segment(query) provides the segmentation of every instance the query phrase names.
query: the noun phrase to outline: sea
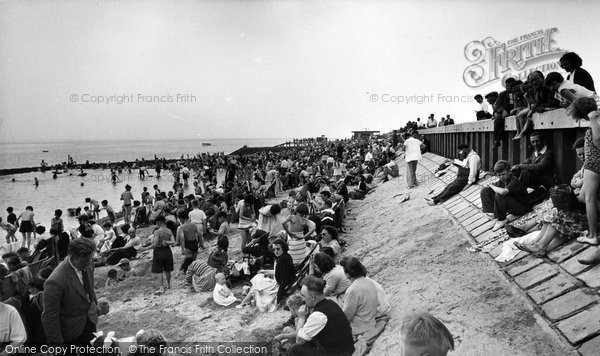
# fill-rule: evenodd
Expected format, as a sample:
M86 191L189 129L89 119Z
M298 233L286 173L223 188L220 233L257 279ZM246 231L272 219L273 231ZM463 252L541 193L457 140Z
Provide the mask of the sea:
M51 171L37 172L0 176L0 216L5 221L7 215L6 210L10 205L18 216L28 205L34 208L34 221L48 230L55 210L60 208L63 212L63 220L66 228L78 227L77 218L68 216L67 209L71 208L84 207L86 196L99 201L106 199L116 212L121 210L120 196L126 184L131 185L134 198L140 200L143 187L147 187L150 192L156 183L162 191L172 190L173 178L168 171L161 172L161 178L157 180L156 173L152 168L148 167L150 177L140 181L136 170L129 173L125 171L119 175L120 182L112 185L109 169L85 170L87 175L83 177L78 176L79 170L73 170L60 174L53 180ZM137 159L154 159L155 155L160 158L175 159L194 155L205 152L210 153L222 152L228 154L244 146L255 147L273 146L286 142L285 138L269 138L265 139L229 139L149 141L102 141L43 143L0 143L0 169L39 166L42 160L51 165L67 161L69 154L76 163L110 162L131 161ZM0 246L6 245L5 230L0 232ZM193 185L188 186L185 193L191 192ZM35 187L34 178L38 179L39 185ZM105 211L101 211L100 217L106 216ZM21 239L20 233L16 232L17 238ZM202 142L211 144L203 146Z

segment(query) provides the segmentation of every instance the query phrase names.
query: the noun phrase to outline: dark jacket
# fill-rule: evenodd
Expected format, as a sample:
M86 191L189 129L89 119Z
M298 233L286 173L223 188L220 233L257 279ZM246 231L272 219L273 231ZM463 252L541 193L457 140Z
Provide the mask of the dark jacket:
M94 289L94 273L92 267L88 265L87 272L90 287L91 299L87 294L83 285L74 269L67 258L54 270L44 284L43 299L44 310L41 319L49 343L58 343L73 340L80 336L86 325L88 318L95 326L98 321L97 299Z
M283 300L286 294L286 289L289 285L293 283L295 278L295 270L292 258L287 252L284 252L278 259L277 257L275 272L275 278L279 286L279 289L277 295L277 301L280 302Z
M582 68L577 68L573 73L574 78L573 79L573 83L576 84L580 85L590 90L596 92L593 79L589 72ZM571 79L571 74L567 75L567 80Z
M555 165L553 150L546 146L546 151L536 157L535 152L525 161L519 165L521 169L529 171L535 178L535 180L548 189L554 185L555 181L554 175Z
M534 111L540 113L545 111L544 108L554 108L556 109L560 107L560 102L555 98L554 94L551 90L544 86L539 90L535 92L533 97L535 108L534 106Z

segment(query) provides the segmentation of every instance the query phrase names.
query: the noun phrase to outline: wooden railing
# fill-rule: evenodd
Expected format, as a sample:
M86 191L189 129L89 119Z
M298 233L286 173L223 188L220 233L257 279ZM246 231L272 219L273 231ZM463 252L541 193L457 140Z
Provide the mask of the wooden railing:
M431 152L449 158L455 158L458 144L466 142L480 154L482 161L482 170L492 170L494 163L501 159L508 160L512 165L522 162L533 153L533 149L526 138L516 141L512 140L516 133L515 116L506 118L505 123L505 133L500 147L493 148L493 120L485 120L419 130L420 134L426 136L430 143ZM575 153L571 148L576 139L582 137L590 123L586 121L577 121L566 115L565 109L560 109L540 114L533 114L534 127L536 131L541 131L545 139L546 144L554 150L555 154L556 173L563 183L568 183L575 171L581 167Z

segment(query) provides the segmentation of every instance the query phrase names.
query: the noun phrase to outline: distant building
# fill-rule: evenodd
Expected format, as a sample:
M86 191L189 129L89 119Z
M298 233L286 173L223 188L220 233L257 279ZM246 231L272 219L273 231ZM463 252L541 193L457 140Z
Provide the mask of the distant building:
M380 131L373 131L366 130L362 131L352 131L352 138L356 140L360 140L367 139L371 138L373 135L376 135L380 133Z

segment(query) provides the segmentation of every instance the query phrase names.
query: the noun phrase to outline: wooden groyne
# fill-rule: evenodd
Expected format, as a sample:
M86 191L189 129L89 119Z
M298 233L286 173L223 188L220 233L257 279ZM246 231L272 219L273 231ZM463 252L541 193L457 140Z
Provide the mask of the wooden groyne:
M121 168L128 167L132 167L135 163L139 169L140 166L145 166L148 168L152 168L160 163L164 168L169 165L178 162L185 161L188 159L166 159L164 160L146 160L100 163L91 163L64 165L58 165L58 169L62 171L66 169L75 175L77 174L79 169L103 169L121 167ZM57 165L43 167L41 166L17 168L0 169L0 176L10 175L34 172L39 172L52 174Z

